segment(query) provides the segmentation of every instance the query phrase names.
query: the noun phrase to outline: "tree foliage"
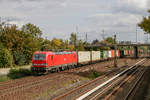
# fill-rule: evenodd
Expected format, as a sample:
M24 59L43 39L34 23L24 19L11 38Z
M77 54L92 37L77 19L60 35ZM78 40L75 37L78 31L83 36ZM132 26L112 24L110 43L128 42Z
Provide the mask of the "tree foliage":
M12 57L10 53L7 49L3 48L0 48L0 67L8 67L12 66L12 60L13 62Z
M52 49L51 42L50 40L46 39L44 41L44 38L41 46L41 50L44 51L51 50Z
M25 54L22 52L13 52L12 56L13 55L14 64L19 65L23 65L28 64L28 59L26 58L26 54Z
M114 44L116 41L115 42L114 38L110 37L108 37L103 41L107 44Z
M52 41L52 45L54 49L61 49L62 41L60 39L54 38Z
M70 44L72 45L76 45L77 41L77 37L75 33L71 33L70 40Z
M21 30L25 33L28 34L30 34L34 37L41 37L42 33L43 32L39 29L40 28L36 26L33 24L29 23L25 25L24 25Z
M138 24L139 27L145 31L145 32L150 34L150 16L146 17L143 17L143 21L142 19L141 23ZM150 10L148 10L148 13L150 13Z
M72 51L73 50L84 50L84 46L86 43L81 40L77 40L77 37L75 33L71 33L70 37L70 41L66 40L58 39L59 38L54 38L51 40L45 39L41 37L42 33L42 32L40 29L40 28L33 24L29 23L23 26L19 29L16 25L5 25L5 23L1 23L3 24L0 24L0 49L1 47L0 56L0 67L5 67L15 65L23 65L28 64L30 63L34 52L42 50L43 51L47 51L53 49L57 50L60 49L64 49L64 50L68 49Z
M79 42L79 44L77 49L80 51L84 51L85 50L84 47L83 43L80 39Z
M100 43L98 39L94 39L96 40L93 40L92 45L95 45Z
M16 25L13 25L9 26L0 24L0 41L4 47L2 48L6 48L11 54L13 56L14 64L19 65L29 64L31 62L32 56L34 52L41 49L42 41L41 42L40 37L42 33L39 28L32 24L28 24L24 25L20 30Z
M85 51L84 46L90 44L86 41L83 41L77 38L76 33L71 33L70 36L69 40L64 40L56 38L54 38L51 40L45 39L41 37L42 33L42 32L40 29L40 28L33 24L29 23L23 26L20 29L15 25L8 26L3 23L4 24L0 24L0 48L2 48L2 50L0 52L0 63L1 61L0 66L11 66L13 61L14 66L15 65L23 65L28 64L30 63L34 52L42 50L43 51L47 51L53 49L57 50L61 49L65 50L68 49L72 51L74 50ZM104 40L105 41L93 40L93 42L91 44L112 44L114 43L114 39L111 37L109 37ZM99 48L102 49L111 49L107 47L103 47L105 48ZM93 48L89 49L92 50L93 50Z

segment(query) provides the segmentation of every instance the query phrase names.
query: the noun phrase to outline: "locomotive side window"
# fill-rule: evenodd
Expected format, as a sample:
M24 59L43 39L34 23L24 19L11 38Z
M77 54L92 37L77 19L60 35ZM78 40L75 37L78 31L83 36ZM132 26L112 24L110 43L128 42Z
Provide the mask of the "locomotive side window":
M35 60L45 60L46 56L46 54L35 54L33 58Z

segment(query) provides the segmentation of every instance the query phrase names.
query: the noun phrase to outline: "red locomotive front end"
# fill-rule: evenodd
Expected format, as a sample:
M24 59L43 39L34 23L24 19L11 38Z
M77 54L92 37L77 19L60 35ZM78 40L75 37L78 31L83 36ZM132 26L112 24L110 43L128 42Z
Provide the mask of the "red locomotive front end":
M54 70L57 71L63 70L67 68L69 68L75 66L76 66L77 62L77 56L76 52L53 52L43 51L41 52L40 50L39 52L35 52L32 59L32 71L37 72L46 72Z
M41 72L46 72L46 68L50 65L48 65L48 59L47 61L48 57L48 53L46 52L35 52L32 58L32 71Z

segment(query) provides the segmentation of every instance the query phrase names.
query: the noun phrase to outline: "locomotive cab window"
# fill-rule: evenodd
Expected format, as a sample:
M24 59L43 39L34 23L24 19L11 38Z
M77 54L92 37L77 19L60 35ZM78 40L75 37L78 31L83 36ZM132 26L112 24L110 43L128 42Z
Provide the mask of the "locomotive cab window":
M33 58L35 60L45 60L46 58L46 54L35 54Z

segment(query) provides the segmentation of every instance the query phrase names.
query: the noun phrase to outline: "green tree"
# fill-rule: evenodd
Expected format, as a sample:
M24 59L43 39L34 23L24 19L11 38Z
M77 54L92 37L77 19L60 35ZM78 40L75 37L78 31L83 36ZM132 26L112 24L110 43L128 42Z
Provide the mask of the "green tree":
M114 38L110 37L107 37L104 41L104 43L109 44L114 44L116 41L115 42Z
M83 43L80 39L78 47L79 52L80 51L84 51L85 50L84 47Z
M35 51L39 51L41 49L40 45L41 47L41 41L38 40L40 39L32 38L34 37L30 34L25 34L24 38L25 40L24 39L24 44L23 49L24 47L23 53L27 55L26 56L27 60L28 58L27 63L30 63L32 58L32 56Z
M32 58L33 53L36 51L37 51L41 50L43 41L43 38L41 38L42 32L39 28L40 27L38 27L33 24L29 23L25 25L21 28L21 31L25 34L23 35L24 37L24 41L23 50L24 48L23 53L27 56L25 56L27 60L26 64L27 63L30 63Z
M76 45L77 41L77 37L75 33L71 33L70 40L70 44L72 45Z
M46 39L44 40L43 41L41 50L44 51L52 49L51 43L50 40Z
M96 40L94 40L92 41L92 45L100 44L99 43L98 39L97 38Z
M0 46L0 67L8 67L12 66L12 64L13 60L10 52L6 49L2 47L2 49Z
M52 40L52 47L55 49L61 49L62 41L62 40L55 38Z
M65 50L68 49L68 44L69 46L68 41L69 40L63 40L65 41L61 40L62 45L61 43L61 49Z
M12 55L13 55L14 64L18 65L22 65L29 64L27 63L28 61L27 57L26 59L26 54L22 52L16 51L14 51Z
M25 33L28 34L32 34L33 37L41 37L42 33L43 32L39 29L40 28L36 26L33 24L29 23L25 25L24 25L21 30Z
M18 29L16 25L9 26L1 25L0 26L0 41L6 49L10 51L13 56L14 60L14 64L19 65L27 64L31 62L32 56L34 52L41 49L42 47L43 39L40 37L42 33L40 29L39 31L39 28L32 24L28 24L24 25L21 29Z
M74 45L68 45L68 49L72 51L76 49L75 48Z
M69 44L68 40L65 40L63 44L65 44L62 46L66 49L68 49Z
M145 31L145 32L150 34L150 16L146 17L143 17L143 19L138 25L139 27ZM150 13L150 10L148 10L148 13Z

